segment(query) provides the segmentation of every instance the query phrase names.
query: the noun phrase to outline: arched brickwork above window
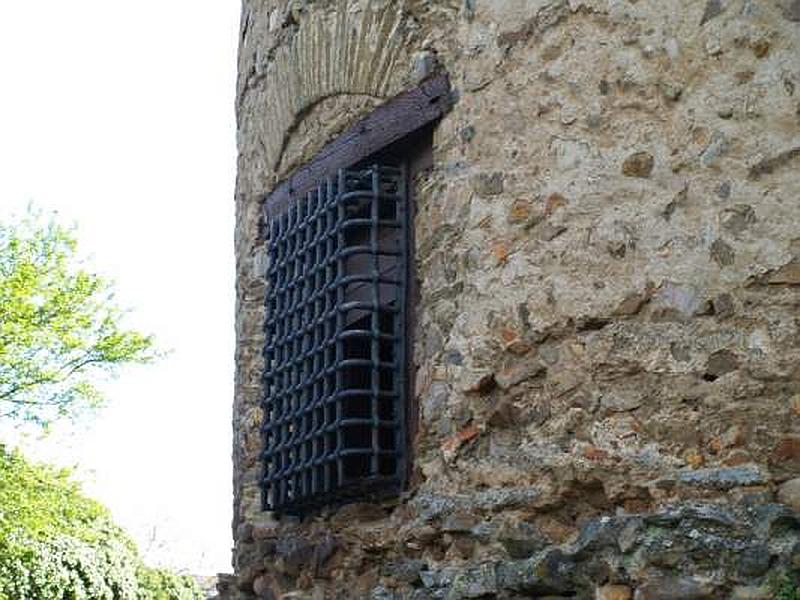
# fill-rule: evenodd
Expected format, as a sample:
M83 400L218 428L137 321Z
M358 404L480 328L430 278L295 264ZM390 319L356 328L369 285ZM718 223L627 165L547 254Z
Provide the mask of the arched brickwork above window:
M401 2L343 0L330 3L335 10L318 10L298 14L296 23L290 13L286 18L290 23L280 22L283 17L269 20L274 37L279 38L285 29L292 40L273 49L255 48L250 59L249 72L241 83L240 102L249 105L248 113L260 105L270 117L239 124L241 129L257 127L268 167L275 169L279 164L290 133L314 106L326 99L340 95L366 96L381 100L397 93L401 88L408 62L408 49L412 30ZM248 45L248 27L243 26L243 49Z

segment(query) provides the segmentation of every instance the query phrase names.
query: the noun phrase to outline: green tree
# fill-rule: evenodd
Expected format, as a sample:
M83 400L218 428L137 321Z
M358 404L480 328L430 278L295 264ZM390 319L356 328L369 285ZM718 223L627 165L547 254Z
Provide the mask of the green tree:
M74 232L30 209L25 216L6 224L0 223L0 417L19 419L45 426L56 418L77 415L100 404L102 399L94 382L102 373L114 373L121 364L147 362L154 357L152 338L121 326L122 313L114 301L113 289L109 282L88 270L78 257Z
M188 576L180 576L165 570L150 568L144 565L133 542L112 520L107 510L100 504L82 495L79 486L71 480L69 471L28 463L19 452L8 452L0 444L0 600L198 600L203 597L198 585Z

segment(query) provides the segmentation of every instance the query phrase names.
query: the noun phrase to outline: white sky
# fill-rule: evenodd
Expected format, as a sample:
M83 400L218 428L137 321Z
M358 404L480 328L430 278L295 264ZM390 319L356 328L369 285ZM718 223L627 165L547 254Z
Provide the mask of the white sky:
M233 190L235 167L234 79L239 6L231 0L0 0L0 220L29 201L43 208L58 211L65 223L77 222L81 251L92 254L96 269L116 280L119 303L131 309L130 324L157 337L161 346L173 354L155 366L131 368L105 387L111 406L78 431L63 428L45 441L28 440L25 445L33 455L62 464L79 464L89 492L109 506L120 523L135 536L151 561L203 574L230 570L231 469L230 424L233 371Z

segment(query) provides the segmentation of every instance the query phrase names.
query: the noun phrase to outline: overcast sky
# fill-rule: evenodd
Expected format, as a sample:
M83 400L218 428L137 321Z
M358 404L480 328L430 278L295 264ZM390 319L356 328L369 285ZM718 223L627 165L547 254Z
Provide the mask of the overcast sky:
M27 440L30 453L63 464L79 464L88 490L112 509L119 522L133 533L153 561L204 574L230 570L231 471L230 426L233 367L233 189L235 170L234 80L239 3L222 0L36 0L0 1L0 220L29 201L43 208L57 211L65 223L77 223L80 246L100 271L116 280L119 302L132 310L129 319L133 326L156 335L161 348L173 350L170 356L155 366L131 368L105 387L111 405L93 421L75 431L64 427L44 441Z

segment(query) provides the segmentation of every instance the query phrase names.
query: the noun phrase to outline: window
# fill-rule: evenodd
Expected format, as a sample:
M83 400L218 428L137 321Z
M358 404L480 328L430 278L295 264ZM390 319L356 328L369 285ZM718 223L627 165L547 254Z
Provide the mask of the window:
M409 292L411 285L411 215L409 176L420 165L420 149L430 144L430 126L447 108L449 85L442 76L383 105L333 143L281 185L264 202L268 257L264 356L263 503L266 510L298 514L323 505L355 499L370 499L399 492L406 483L409 463Z

